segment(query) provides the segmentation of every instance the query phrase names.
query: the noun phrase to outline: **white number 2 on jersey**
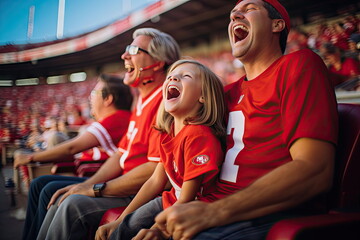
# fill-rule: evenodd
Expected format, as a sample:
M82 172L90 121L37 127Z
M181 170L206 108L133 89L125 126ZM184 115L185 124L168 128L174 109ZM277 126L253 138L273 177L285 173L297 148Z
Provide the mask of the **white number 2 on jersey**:
M227 133L229 136L234 128L232 136L234 141L233 147L228 150L226 154L224 163L223 163L221 172L220 179L231 182L236 182L239 166L235 165L235 160L240 151L244 148L243 138L245 125L245 118L242 111L235 111L229 113L229 119L227 129Z

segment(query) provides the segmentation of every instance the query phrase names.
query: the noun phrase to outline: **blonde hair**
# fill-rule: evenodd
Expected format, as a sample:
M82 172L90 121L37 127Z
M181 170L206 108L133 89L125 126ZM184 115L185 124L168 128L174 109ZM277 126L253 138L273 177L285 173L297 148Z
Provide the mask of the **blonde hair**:
M221 138L226 135L225 128L224 120L225 110L224 95L223 86L219 78L209 68L202 64L197 61L189 59L181 59L172 64L168 72L169 73L179 66L186 63L194 64L199 68L201 84L201 89L204 102L197 116L191 116L185 120L184 124L203 125L208 126L212 128L215 135ZM172 115L165 111L164 102L162 102L159 108L156 121L156 128L160 131L170 133L174 119Z

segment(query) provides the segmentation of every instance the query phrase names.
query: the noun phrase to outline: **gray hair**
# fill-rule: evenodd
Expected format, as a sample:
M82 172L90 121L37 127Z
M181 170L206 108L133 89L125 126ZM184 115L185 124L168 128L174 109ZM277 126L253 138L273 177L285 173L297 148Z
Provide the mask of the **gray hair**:
M165 62L164 70L166 70L169 66L180 58L180 48L177 42L169 34L165 33L153 28L141 28L136 30L133 34L134 40L138 36L143 35L151 37L152 39L149 44L148 51L149 53L154 59Z

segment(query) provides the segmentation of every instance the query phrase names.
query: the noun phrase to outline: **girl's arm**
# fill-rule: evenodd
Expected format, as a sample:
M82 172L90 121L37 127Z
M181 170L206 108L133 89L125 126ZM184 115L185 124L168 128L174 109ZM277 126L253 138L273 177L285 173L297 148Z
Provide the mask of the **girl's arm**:
M197 177L187 181L183 182L181 193L179 198L174 205L181 203L184 203L189 202L195 200L196 196L200 189L200 188L204 175L201 175Z
M128 214L134 211L146 203L153 199L158 195L163 192L168 180L164 167L162 163L158 163L153 174L152 175L143 185L135 197L116 221L119 223L121 223L124 217Z
M198 192L201 185L203 179L203 175L201 175L193 179L186 181L183 183L181 192L180 197L176 202L174 205L189 202L195 200L197 193ZM157 223L156 223L149 229L143 229L132 239L134 240L149 239L167 239L171 236L168 234L166 234L160 230Z

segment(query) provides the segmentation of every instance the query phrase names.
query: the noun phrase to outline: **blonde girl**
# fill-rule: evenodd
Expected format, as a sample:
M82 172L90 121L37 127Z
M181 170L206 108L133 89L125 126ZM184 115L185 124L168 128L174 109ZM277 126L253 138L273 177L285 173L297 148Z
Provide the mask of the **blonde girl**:
M166 79L163 85L163 101L158 112L156 127L151 137L155 140L151 141L148 159L160 160L153 174L140 190L130 204L116 221L100 227L96 234L96 239L130 239L134 237L141 239L145 237L163 237L154 222L155 216L164 209L175 204L193 201L200 197L204 199L210 186L214 183L223 159L223 151L221 142L225 135L224 115L225 109L223 87L218 77L204 65L196 61L186 59L175 62L170 68ZM171 186L170 191L163 191L167 186ZM161 198L157 196L162 193Z

